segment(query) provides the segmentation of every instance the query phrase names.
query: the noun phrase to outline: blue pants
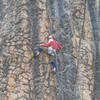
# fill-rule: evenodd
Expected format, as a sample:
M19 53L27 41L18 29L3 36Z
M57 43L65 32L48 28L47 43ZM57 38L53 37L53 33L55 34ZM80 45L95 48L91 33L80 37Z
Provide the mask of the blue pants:
M56 62L51 62L52 67L55 68L57 67Z
M38 52L40 53L44 50L42 48L38 48Z

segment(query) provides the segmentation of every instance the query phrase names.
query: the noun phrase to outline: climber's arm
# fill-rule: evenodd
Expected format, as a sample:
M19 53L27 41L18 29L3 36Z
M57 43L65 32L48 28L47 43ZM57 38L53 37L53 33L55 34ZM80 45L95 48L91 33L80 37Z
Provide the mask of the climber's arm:
M51 46L50 45L50 42L45 44L40 44L40 46L47 47Z

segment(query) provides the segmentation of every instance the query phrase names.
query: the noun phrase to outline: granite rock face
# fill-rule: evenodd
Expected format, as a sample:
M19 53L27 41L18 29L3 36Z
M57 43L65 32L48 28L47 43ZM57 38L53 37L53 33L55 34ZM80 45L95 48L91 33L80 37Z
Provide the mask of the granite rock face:
M93 14L89 8L89 2L82 0L24 0L0 0L0 100L93 100L94 92L94 86L95 64L96 52L95 37L95 33L92 25L93 23L91 20L91 14ZM60 41L63 47L61 52L57 55L58 57L58 69L56 74L52 74L52 69L49 61L50 57L47 53L43 52L41 54L38 58L34 59L32 56L32 48L36 50L40 43L46 42L45 38L52 32L54 32L55 37Z
M94 34L93 33L94 37L96 46L96 53L95 68L95 72L94 77L95 75L95 79L94 84L95 82L94 91L94 99L92 100L99 100L100 98L100 94L99 96L100 92L99 86L100 82L99 78L100 76L100 0L94 0L96 1L93 0L91 1L89 1L88 5L89 3L89 10L91 18L92 26L92 30Z

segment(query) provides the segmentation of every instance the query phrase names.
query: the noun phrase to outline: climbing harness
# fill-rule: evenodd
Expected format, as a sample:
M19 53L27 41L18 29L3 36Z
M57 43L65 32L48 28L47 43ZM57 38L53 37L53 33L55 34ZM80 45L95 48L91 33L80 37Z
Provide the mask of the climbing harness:
M49 55L54 56L55 50L51 47L49 47L48 50L48 54L51 54Z

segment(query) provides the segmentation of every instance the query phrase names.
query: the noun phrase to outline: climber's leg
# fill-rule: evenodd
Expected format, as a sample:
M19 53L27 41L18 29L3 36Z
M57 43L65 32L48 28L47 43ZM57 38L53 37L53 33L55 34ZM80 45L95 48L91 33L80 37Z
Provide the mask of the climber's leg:
M56 62L55 57L50 55L49 62L50 60L51 68L52 66L54 73L56 70L57 65Z
M54 73L57 69L57 60L58 62L57 57L56 50L54 53L54 57L53 68Z
M52 68L53 66L53 70L55 73L56 69L57 66L55 62L51 62Z

